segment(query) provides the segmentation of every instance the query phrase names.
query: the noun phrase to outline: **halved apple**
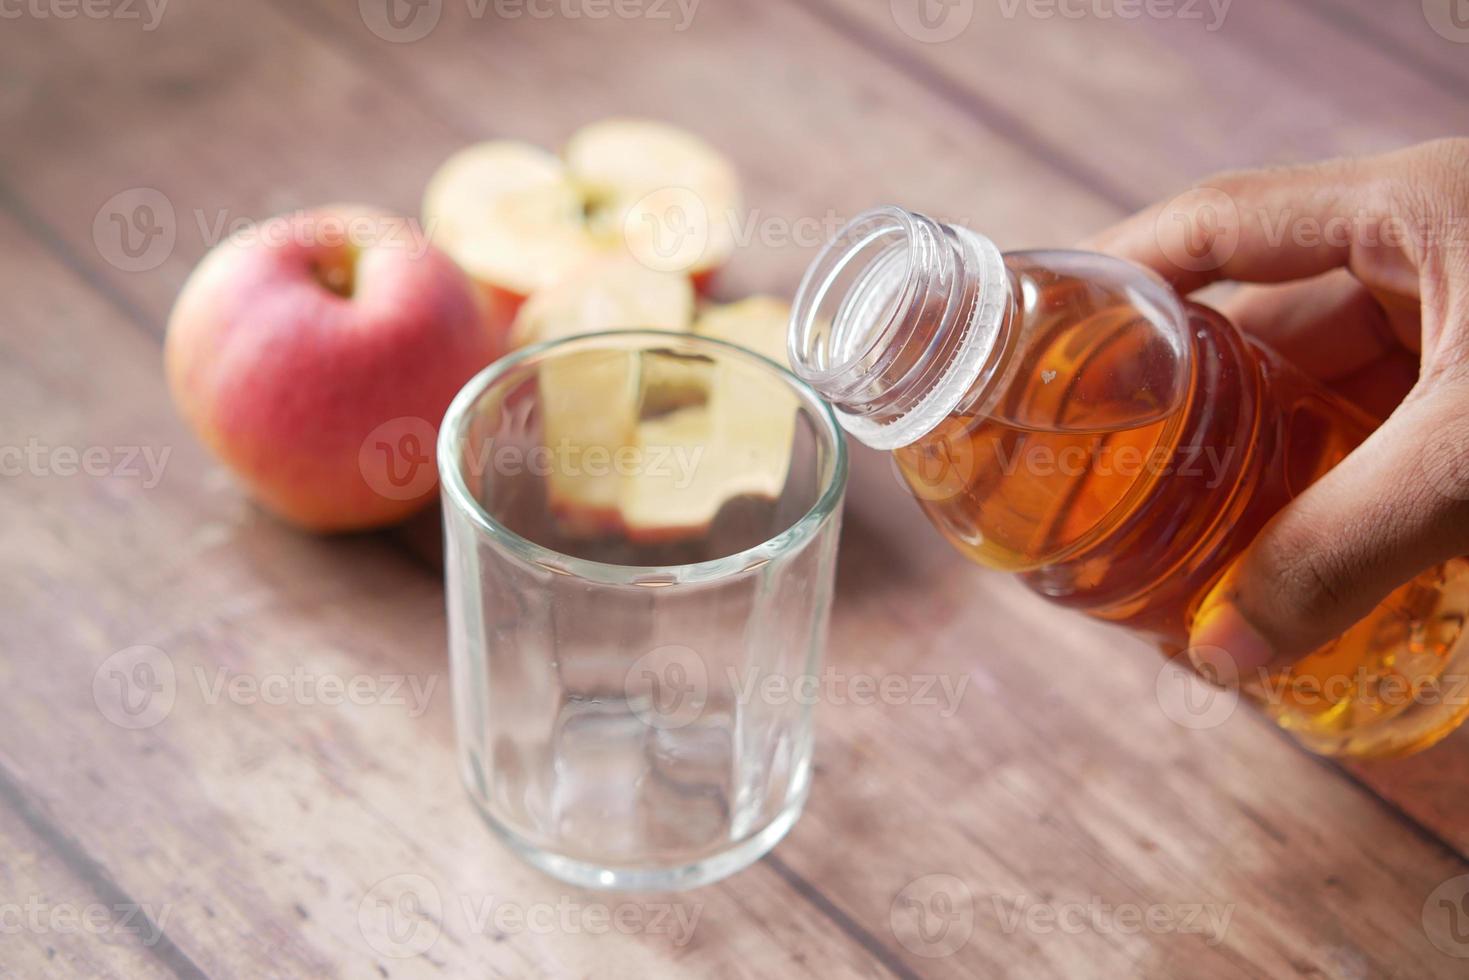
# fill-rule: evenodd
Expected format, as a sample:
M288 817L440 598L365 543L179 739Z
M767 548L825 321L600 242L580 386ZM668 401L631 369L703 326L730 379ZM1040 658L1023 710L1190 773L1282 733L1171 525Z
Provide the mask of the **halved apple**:
M426 189L423 210L425 229L435 243L451 255L478 284L503 324L509 324L524 297L565 277L600 250L586 226L584 200L561 159L539 147L516 141L495 141L473 145L451 156L434 175Z
M586 196L589 228L599 240L624 246L643 264L662 271L685 273L702 286L714 270L725 263L734 250L736 214L741 202L738 179L732 164L702 139L682 129L657 121L617 118L586 125L572 136L563 152L568 167Z
M423 205L425 228L435 241L471 274L506 324L527 296L560 280L597 253L627 253L652 270L687 274L701 287L734 250L734 216L740 204L738 182L731 164L703 140L674 126L647 120L609 119L585 127L573 135L562 158L524 142L494 141L469 147L453 155L430 180Z
M747 365L722 360L707 374L707 400L637 422L635 458L647 464L646 470L623 480L620 505L623 528L630 540L654 543L705 534L723 505L739 496L778 499L786 482L795 430L797 404L788 387L772 376ZM790 308L780 300L760 296L706 310L695 323L693 332L738 344L785 365L785 345Z
M566 534L594 537L620 529L621 478L614 463L618 453L634 443L643 387L640 359L636 353L603 350L568 355L542 366L537 380L543 413L543 438L553 461L547 477L548 503ZM535 293L520 309L510 334L514 346L611 329L634 328L687 331L693 322L694 293L687 277L651 270L626 255L596 257L559 282Z

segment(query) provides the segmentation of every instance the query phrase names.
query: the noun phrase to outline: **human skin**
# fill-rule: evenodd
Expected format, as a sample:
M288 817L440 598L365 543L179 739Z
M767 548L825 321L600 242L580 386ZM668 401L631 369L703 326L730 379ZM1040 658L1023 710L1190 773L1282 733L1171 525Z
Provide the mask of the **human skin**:
M1121 256L1151 268L1185 294L1215 282L1244 283L1218 307L1235 323L1385 421L1360 447L1277 514L1243 555L1237 569L1207 596L1192 627L1190 654L1199 670L1216 678L1287 665L1345 631L1397 587L1440 562L1469 552L1469 139L1445 139L1378 156L1284 168L1215 175L1169 201L1147 209L1087 241L1086 247Z

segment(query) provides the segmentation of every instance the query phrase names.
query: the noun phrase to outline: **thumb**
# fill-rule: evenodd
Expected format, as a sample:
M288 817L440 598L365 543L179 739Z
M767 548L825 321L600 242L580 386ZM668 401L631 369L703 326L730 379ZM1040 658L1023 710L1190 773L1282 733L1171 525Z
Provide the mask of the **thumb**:
M1426 391L1420 389L1350 455L1276 515L1205 598L1192 625L1189 650L1198 670L1220 678L1286 666L1348 630L1398 587L1441 562L1469 552L1469 413L1469 386L1457 384Z

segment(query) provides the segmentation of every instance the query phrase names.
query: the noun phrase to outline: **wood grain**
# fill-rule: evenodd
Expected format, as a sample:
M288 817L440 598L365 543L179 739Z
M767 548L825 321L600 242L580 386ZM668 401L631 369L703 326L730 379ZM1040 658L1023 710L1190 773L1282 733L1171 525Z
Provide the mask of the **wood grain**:
M1324 0L1302 0L1312 13L1360 39L1363 43L1428 78L1443 91L1461 101L1469 96L1469 33L1463 26L1464 14L1460 10L1456 21L1451 14L1455 0L1400 0L1384 3L1367 0L1346 0L1340 4ZM1462 131L1462 126L1450 125L1451 130Z
M796 900L789 883L765 868L687 900L626 898L650 918L664 904L699 915L692 943L666 933L583 935L569 943L541 934L486 931L477 917L489 902L529 907L604 901L539 877L494 843L464 800L453 763L439 582L381 537L321 541L297 535L247 507L175 422L157 379L157 340L126 324L69 271L30 248L20 227L0 221L0 242L21 258L5 350L25 351L29 370L6 380L13 426L45 446L142 446L171 451L164 479L151 489L124 475L97 484L43 474L6 481L0 529L26 561L4 570L3 606L7 648L32 652L4 662L6 733L0 752L0 774L26 806L62 828L131 902L170 909L167 937L205 975L250 975L267 964L280 975L365 975L380 967L396 976L481 974L494 976L645 975L676 969L726 976L802 975L820 961L823 975L875 976L867 955L820 916L776 921L770 912ZM136 731L118 727L93 685L114 653L141 644L157 649L176 681L173 708L154 725ZM423 956L395 961L358 917L403 882L427 882L441 904L434 946ZM379 696L362 703L332 704L328 681L367 683ZM306 677L305 695L276 704L249 685L294 684ZM20 934L36 943L6 964L41 963L45 935ZM108 365L104 386L91 384L98 363ZM240 947L242 933L259 938L260 947Z
M149 908L123 894L94 872L89 859L78 853L72 842L59 838L51 822L25 805L8 785L0 784L0 837L7 849L7 860L0 864L0 895L5 896L5 938L0 947L7 954L0 975L37 977L124 976L141 978L168 977L187 970L187 963L165 945L155 957L170 910L162 906ZM32 944L19 956L10 937L26 932Z
M1158 28L978 21L967 41L933 46L893 39L886 5L705 3L686 32L657 21L476 18L452 2L429 38L396 45L370 35L350 4L183 5L149 35L113 22L21 20L0 39L5 71L26 81L0 101L11 140L0 141L0 244L12 259L0 277L0 402L6 442L169 449L165 479L24 477L0 481L0 532L15 560L0 567L0 711L0 880L70 901L168 906L165 946L33 933L2 937L5 967L29 974L644 976L1462 976L1422 932L1423 901L1437 884L1466 871L1460 739L1407 765L1369 773L1376 794L1304 754L1243 708L1221 728L1191 732L1170 721L1155 696L1159 664L1140 644L1043 603L951 553L904 498L885 460L864 453L853 478L829 660L837 676L965 686L956 703L859 704L839 686L821 707L817 775L808 812L787 841L749 872L684 897L630 896L700 914L687 945L664 933L500 935L465 915L493 897L523 905L621 900L566 890L521 866L480 827L456 782L444 675L441 589L436 574L390 538L306 539L253 511L175 421L160 385L157 341L171 298L218 223L336 199L365 199L413 213L424 178L464 141L513 134L554 146L580 122L619 112L665 117L703 132L733 156L747 180L750 236L719 288L788 291L824 227L874 202L891 199L985 228L1007 246L1063 243L1208 170L1288 154L1315 156L1418 138L1463 102L1427 90L1408 65L1368 64L1382 91L1358 108L1285 65L1249 29L1188 49ZM292 674L436 684L421 715L404 705L242 704L209 694L220 678ZM92 682L114 652L144 643L163 651L179 683L173 711L151 729L122 730L101 713ZM93 221L114 193L154 188L173 208L176 244L156 270L125 272ZM1085 909L1105 905L1230 914L1224 933L1035 925L1026 908ZM441 900L428 953L395 959L360 915L408 887ZM905 902L928 885L967 899L966 942L951 954L915 936ZM1249 74L1242 93L1210 84L1204 68ZM1256 121L1250 110L1269 91L1278 119ZM1314 23L1294 8L1266 26Z
M982 120L992 117L1028 127L1025 139L1040 153L1082 173L1082 183L1107 182L1106 198L1130 209L1166 196L1217 171L1378 152L1469 130L1469 46L1433 33L1418 3L1378 3L1371 0L1229 5L1217 22L1207 6L1193 6L1199 17L1135 18L1063 17L1046 4L989 5L977 3L965 29L949 42L925 43L900 30L891 12L856 0L801 0L857 43L888 62L913 64L939 95ZM1469 737L1461 733L1415 759L1350 767L1353 774L1463 855L1469 856L1469 814L1460 802L1469 779Z

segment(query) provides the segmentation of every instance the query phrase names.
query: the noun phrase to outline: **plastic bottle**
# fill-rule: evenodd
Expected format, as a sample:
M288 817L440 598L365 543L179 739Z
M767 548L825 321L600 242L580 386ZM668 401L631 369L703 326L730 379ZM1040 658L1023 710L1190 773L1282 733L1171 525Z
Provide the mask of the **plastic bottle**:
M868 446L893 452L903 477L935 526L962 552L981 564L1014 572L1043 597L1151 637L1170 657L1184 653L1197 605L1271 516L1366 438L1375 422L1203 305L1186 301L1154 274L1125 261L1094 253L1058 250L1005 253L972 231L890 207L866 212L844 228L813 262L797 295L790 339L791 364L832 404L845 429ZM1399 589L1347 633L1284 672L1213 679L1238 686L1310 749L1324 754L1363 757L1405 754L1435 743L1469 715L1469 645L1462 628L1469 605L1469 561L1455 558Z

